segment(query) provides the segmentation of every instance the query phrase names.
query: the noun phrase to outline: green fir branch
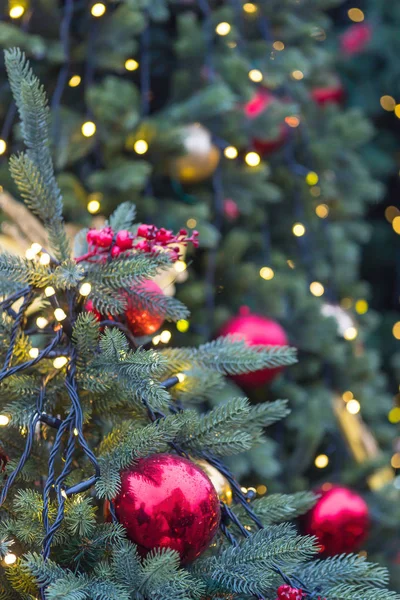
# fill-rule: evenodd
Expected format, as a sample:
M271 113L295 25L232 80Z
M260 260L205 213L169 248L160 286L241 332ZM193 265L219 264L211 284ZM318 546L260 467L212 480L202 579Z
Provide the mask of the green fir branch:
M89 312L83 312L78 315L73 327L72 339L77 348L79 362L84 365L93 358L100 336L100 330L98 321L94 314Z
M112 229L116 232L123 230L130 229L134 222L136 215L136 209L135 205L130 202L124 202L119 205L109 218L108 223Z
M265 526L292 520L297 517L308 512L316 502L317 498L312 492L300 492L292 494L271 494L254 500L251 505L253 511ZM233 510L243 524L250 526L254 524L243 507L236 505Z

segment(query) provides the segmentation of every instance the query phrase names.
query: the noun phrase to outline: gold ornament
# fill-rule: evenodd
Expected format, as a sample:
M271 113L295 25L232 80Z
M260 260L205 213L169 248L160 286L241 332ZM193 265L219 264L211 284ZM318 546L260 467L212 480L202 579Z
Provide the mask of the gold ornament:
M198 466L204 471L211 481L218 495L219 499L229 506L232 502L232 490L229 482L215 467L210 464L205 460L201 459L192 459L194 463Z
M169 170L170 175L178 179L181 183L188 184L199 183L210 177L214 172L219 164L220 156L220 150L212 142L211 135L208 130L198 123L182 127L181 135L182 143L186 153L171 160Z

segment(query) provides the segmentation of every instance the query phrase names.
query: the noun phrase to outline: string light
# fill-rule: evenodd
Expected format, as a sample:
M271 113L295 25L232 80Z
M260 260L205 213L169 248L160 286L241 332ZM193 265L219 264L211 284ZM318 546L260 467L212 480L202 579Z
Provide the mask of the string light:
M391 112L395 110L396 104L395 99L391 96L389 95L385 95L380 98L380 104L382 108L386 111Z
M350 391L345 391L342 395L343 400L347 402L352 399L353 399L354 396L352 392Z
M357 400L353 398L354 399L349 400L346 405L346 408L349 413L354 415L359 413L361 408L360 402Z
M176 322L176 327L179 332L184 333L188 331L190 325L188 320L182 319L181 319Z
M165 330L161 332L160 337L160 341L165 344L169 342L172 336L171 332L169 330Z
M236 147L232 146L227 146L224 150L224 154L226 158L231 159L235 159L238 155L238 151Z
M66 313L65 312L62 308L56 308L54 312L54 315L57 321L62 321L66 319L67 317Z
M0 139L0 155L2 155L6 152L7 146L6 141L4 139Z
M329 459L327 455L323 454L319 454L315 459L314 463L316 467L322 469L327 467L329 463Z
M315 211L318 217L322 218L323 219L327 218L329 214L329 209L328 205L324 204L319 204L321 205L316 206Z
M355 308L356 312L361 315L366 313L368 311L369 307L368 303L367 301L363 299L360 299L356 301Z
M310 171L306 176L306 182L309 186L313 186L317 184L319 180L318 174L312 171Z
M94 122L90 121L86 121L86 122L82 124L81 131L83 136L86 137L91 137L95 134L96 130L96 126Z
M174 267L177 272L180 273L186 270L187 266L186 262L182 260L179 260L174 263Z
M254 3L247 2L243 5L243 9L246 13L250 14L253 14L257 12L258 8Z
M364 21L365 16L362 10L358 8L352 8L348 10L348 15L350 19L354 22L360 22Z
M7 415L1 414L0 417L0 426L7 426L10 420L10 419Z
M343 335L346 340L351 341L355 339L358 335L358 331L356 327L352 326L350 327L349 327L345 330Z
M340 303L343 309L349 309L351 308L353 304L353 300L350 298L346 297L342 299Z
M394 469L400 469L400 452L398 452L393 455L391 460L391 464Z
M317 197L320 196L321 192L321 190L319 186L314 186L310 188L310 193L313 197Z
M400 320L393 325L392 332L395 339L400 339Z
M97 200L90 200L87 205L87 209L89 213L93 214L97 213L100 209L100 202Z
M386 220L390 223L392 223L393 219L397 216L399 216L400 212L398 208L394 206L387 206L384 213Z
M136 153L141 155L146 153L148 149L148 143L144 140L137 140L134 144L134 146L133 147Z
M261 159L260 155L256 152L252 151L253 152L248 152L245 157L245 161L249 166L254 167L258 166L260 164L261 160Z
M297 237L302 237L305 233L306 230L304 225L301 223L295 223L292 228L292 230L293 234Z
M96 3L92 6L91 11L92 16L97 17L97 18L102 16L105 14L106 10L106 6L102 3Z
M400 104L398 104L394 107L396 108L394 110L396 117L400 118Z
M294 128L298 127L300 123L300 121L299 117L295 116L288 116L284 118L285 122L289 127Z
M73 75L69 80L68 85L73 88L79 86L81 82L81 76L77 75Z
M152 341L153 345L158 345L160 341L160 335L159 335L152 337Z
M58 356L60 357L56 357L53 362L53 366L57 369L60 369L64 367L68 362L68 358L65 356Z
M393 230L398 234L400 234L400 216L397 216L393 219L392 224Z
M289 259L287 261L287 265L290 267L288 268L295 269L295 265L293 260Z
M39 348L31 348L29 351L29 356L33 359L37 358L39 355Z
M125 61L125 69L129 71L134 71L138 69L139 67L139 62L132 58L130 58Z
M281 41L275 41L273 44L273 48L278 51L283 51L285 47L284 43Z
M186 379L187 375L184 373L177 373L176 376L179 382L180 383L181 383Z
M324 286L319 282L315 281L310 284L310 290L313 295L317 297L319 297L323 295L325 290L324 291Z
M22 17L25 12L25 8L24 6L20 4L15 4L17 5L12 6L9 11L9 16L13 19L17 19L21 17Z
M248 75L250 80L254 82L261 82L263 79L263 75L261 71L257 69L253 69L249 71Z
M41 244L35 242L26 250L25 255L27 259L32 260L40 251L41 253L42 248Z
M13 553L7 553L4 558L4 562L6 565L10 565L14 564L17 560L17 556Z
M272 268L268 267L265 266L260 269L259 273L262 279L269 280L273 279L274 275L274 272Z
M78 436L79 434L79 432L77 428L74 428L73 432L74 436Z
M46 297L50 297L53 296L56 292L53 286L47 286L44 291Z
M196 219L192 218L189 218L186 223L188 228L192 229L196 227L197 223Z
M84 282L80 287L79 291L80 295L85 297L89 295L91 291L92 287L90 283L88 282Z
M48 324L48 320L44 317L38 317L36 320L36 324L39 329L44 329Z
M39 260L40 264L45 266L50 264L51 260L50 255L46 253L42 253Z
M262 484L258 486L257 487L257 494L261 496L266 494L267 490L267 486L266 486Z
M393 407L390 411L388 415L388 418L389 422L395 424L400 423L400 407ZM1 415L0 417L1 419Z
M292 70L291 77L295 80L302 80L304 77L304 75L302 71L300 70L294 70L293 72Z
M216 26L215 30L217 34L221 36L225 36L228 35L231 30L231 26L229 23L225 22L221 22Z

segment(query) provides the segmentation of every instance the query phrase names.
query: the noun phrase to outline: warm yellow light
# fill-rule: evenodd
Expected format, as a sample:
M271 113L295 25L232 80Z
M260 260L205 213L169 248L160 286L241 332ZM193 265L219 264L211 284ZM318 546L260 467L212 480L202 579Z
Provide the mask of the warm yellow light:
M163 343L168 343L170 340L172 336L171 332L169 330L165 330L161 332L160 337L160 341Z
M260 269L259 273L261 277L262 278L266 280L271 280L274 276L274 272L272 268L268 267L265 266Z
M14 564L17 560L17 556L13 553L7 553L4 558L4 562L6 565L10 565Z
M106 11L106 6L102 3L96 3L92 6L91 11L92 16L96 17L100 17L104 15Z
M358 400L354 399L349 400L346 405L346 408L349 413L354 415L360 412L361 406Z
M306 182L309 186L313 186L317 184L319 180L318 174L312 171L310 171L306 176Z
M50 255L46 253L41 254L39 261L41 263L39 264L46 265L50 264L51 258L50 260Z
M27 259L31 260L42 250L42 246L41 245L37 243L33 243L30 248L29 248L26 250L25 255Z
M393 407L390 411L388 415L388 419L391 423L395 424L400 423L400 407Z
M144 140L138 140L134 143L133 147L136 153L141 155L146 153L148 149L148 143Z
M255 4L250 2L246 2L243 6L243 10L247 13L250 14L254 14L256 11L257 13L258 8Z
M355 308L356 312L361 315L366 313L368 310L369 306L367 301L363 299L360 299L356 301Z
M289 127L294 128L298 127L300 123L300 121L299 117L292 115L293 116L288 116L284 118L285 122Z
M158 345L160 341L160 335L159 335L152 337L152 341L153 345Z
M38 317L36 320L36 324L38 328L43 329L48 325L48 320L44 317Z
M273 48L278 51L280 51L284 50L285 46L283 42L281 41L275 41L273 44Z
M62 308L56 308L54 311L54 315L56 319L56 320L61 321L65 320L67 317L66 313L65 312Z
M302 80L304 77L304 75L302 71L298 70L293 70L291 74L291 77L296 80Z
M63 488L61 491L61 496L65 499L69 498L68 497L65 490Z
M86 122L82 124L81 131L83 136L86 137L90 137L94 135L96 131L96 126L94 122L90 121L86 121Z
M176 376L179 382L180 383L181 383L186 379L187 375L184 373L177 373Z
M400 118L400 104L398 104L394 107L396 108L394 110L396 117Z
M26 259L31 260L33 260L34 259L36 255L32 250L33 249L29 248L25 251L25 255Z
M319 197L321 193L321 190L319 186L312 186L310 189L310 194L314 197Z
M17 19L21 17L25 12L25 7L21 5L16 5L9 9L9 16L13 19Z
M60 356L56 358L55 358L53 362L53 366L57 369L60 369L64 367L68 362L68 358L65 356Z
M400 216L397 216L393 219L392 224L393 230L398 234L400 234Z
M176 327L179 332L184 333L187 331L188 331L190 325L188 320L182 319L181 319L177 321L176 326Z
M56 292L54 288L55 287L49 286L45 288L44 292L46 297L50 297L54 295Z
M393 335L396 339L400 339L400 320L393 325L392 331Z
M229 23L225 22L222 22L218 24L215 29L216 33L221 36L225 36L228 35L231 30L231 26Z
M360 22L364 21L365 16L362 10L358 8L352 8L348 10L348 15L350 19L354 22Z
M329 214L329 209L328 205L324 204L319 204L315 209L317 216L323 219L327 218Z
M304 235L306 230L304 225L301 223L295 223L292 228L292 231L295 236L300 237Z
M2 139L0 139L0 155L2 155L6 152L7 146L6 141Z
M267 490L267 486L266 486L262 484L260 485L258 485L256 489L257 489L257 494L261 496L266 494Z
M400 212L398 208L394 206L389 206L385 208L384 214L386 219L389 223L393 223L392 222L396 216L399 216Z
M89 213L93 214L97 213L100 209L100 202L97 200L90 200L87 205L87 209Z
M358 335L358 331L356 327L352 326L350 327L349 327L345 330L343 335L346 340L351 341L355 339Z
M33 359L37 358L39 355L39 348L31 348L29 351L29 356Z
M0 417L0 426L5 426L9 424L10 419L7 415L1 414Z
M132 58L130 58L125 61L125 69L129 71L134 71L138 69L139 67L139 62Z
M313 295L317 297L319 297L323 295L325 290L324 291L324 286L319 282L315 281L310 284L310 290Z
M197 223L196 219L192 218L189 218L187 221L187 227L192 229L196 227Z
M249 166L254 167L258 166L261 162L261 158L259 154L253 151L252 152L248 152L245 157L245 161Z
M400 469L400 452L398 452L393 455L391 460L391 464L394 469Z
M294 269L295 269L295 264L293 260L289 259L288 258L287 263L289 267L289 268Z
M80 295L85 297L89 295L91 291L92 287L90 283L88 282L84 282L80 287L79 291Z
M68 85L73 88L79 86L81 82L81 76L77 75L73 75L69 80Z
M327 455L323 454L319 454L315 459L314 463L316 467L322 469L327 467L329 463L329 459Z
M388 95L385 95L380 98L380 104L382 108L386 111L394 111L396 106L396 104L395 100L392 96Z
M177 272L180 273L186 270L187 266L186 262L182 260L179 260L174 263L174 267Z
M235 159L238 155L238 150L233 146L227 146L224 150L224 154L226 158L231 159Z
M77 428L74 428L73 433L76 437L77 436L79 435L79 432Z
M261 71L257 69L253 69L249 71L248 75L250 80L254 82L261 82L263 79L263 75Z
M353 399L354 396L352 392L350 391L345 391L342 395L343 400L347 402L352 399Z

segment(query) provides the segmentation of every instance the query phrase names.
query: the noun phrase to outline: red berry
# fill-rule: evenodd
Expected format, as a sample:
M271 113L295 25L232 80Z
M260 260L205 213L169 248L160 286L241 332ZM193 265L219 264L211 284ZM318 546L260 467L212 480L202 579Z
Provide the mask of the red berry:
M117 233L116 238L116 243L118 247L122 250L126 250L131 249L133 244L133 240L132 236L130 232L126 230L122 230Z
M112 247L111 251L111 255L114 259L115 258L120 255L122 251L120 247L115 245L115 246Z
M90 229L87 234L86 238L89 245L97 245L98 243L99 232L95 229Z
M156 233L156 234L155 238L157 242L162 243L167 243L171 241L174 237L173 232L164 228L160 228Z
M147 238L151 237L151 235L153 231L154 226L153 225L149 225L143 224L138 227L137 234L140 237Z
M113 238L113 233L111 229L109 228L105 228L99 232L98 233L98 239L97 243L99 247L107 248L111 245Z
M302 590L297 588L294 588L286 584L279 587L277 591L278 595L277 600L301 600L304 598L304 594Z

